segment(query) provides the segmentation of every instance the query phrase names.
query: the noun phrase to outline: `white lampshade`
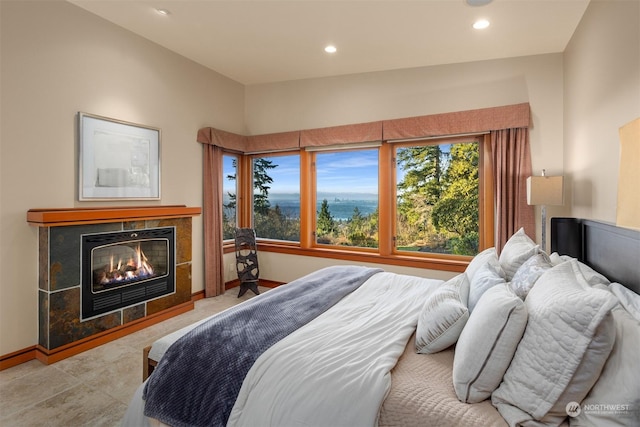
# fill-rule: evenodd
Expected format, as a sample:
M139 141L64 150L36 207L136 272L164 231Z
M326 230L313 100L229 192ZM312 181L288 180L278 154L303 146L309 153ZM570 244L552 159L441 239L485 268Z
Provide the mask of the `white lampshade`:
M530 205L563 205L563 176L532 176L527 179L527 203Z

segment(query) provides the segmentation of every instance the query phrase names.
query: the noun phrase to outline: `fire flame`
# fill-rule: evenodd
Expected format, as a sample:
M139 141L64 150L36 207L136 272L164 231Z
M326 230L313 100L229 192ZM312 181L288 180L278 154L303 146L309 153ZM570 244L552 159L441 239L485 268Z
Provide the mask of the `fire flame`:
M153 267L139 245L135 249L135 254L127 260L120 258L116 260L115 255L111 254L109 265L99 272L99 278L98 283L103 284L111 284L131 280L140 279L154 275Z

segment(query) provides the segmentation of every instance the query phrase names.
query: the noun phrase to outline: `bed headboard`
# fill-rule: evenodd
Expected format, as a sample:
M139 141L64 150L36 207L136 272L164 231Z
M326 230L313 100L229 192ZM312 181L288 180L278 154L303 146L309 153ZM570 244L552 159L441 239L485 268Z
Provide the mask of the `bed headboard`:
M612 282L618 282L640 294L640 231L620 227L607 223L598 221L574 218L551 218L551 252L557 252L561 255L569 255L588 265L605 276Z

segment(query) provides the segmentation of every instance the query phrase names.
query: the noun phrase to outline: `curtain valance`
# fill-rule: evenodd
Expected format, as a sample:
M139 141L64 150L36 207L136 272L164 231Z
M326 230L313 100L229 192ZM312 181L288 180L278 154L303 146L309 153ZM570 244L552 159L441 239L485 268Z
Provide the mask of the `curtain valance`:
M278 151L295 150L299 149L300 145L300 131L294 131L290 132L277 133L269 134L249 136L247 138L246 154L249 154Z
M529 103L512 105L397 119L312 129L259 135L244 136L210 127L203 128L198 131L197 141L248 154L289 150L310 147L321 147L379 141L388 141L483 132L504 129L528 128L531 120Z
M485 132L501 129L518 128L528 128L530 124L530 112L529 103L520 104L447 113L390 120L383 121L383 137L384 141L404 139Z
M373 122L321 128L300 131L300 148L326 146L378 141L382 141L383 133L382 121Z
M223 148L236 151L245 152L247 145L247 137L230 132L225 131L210 127L200 128L197 135L197 142L212 145Z

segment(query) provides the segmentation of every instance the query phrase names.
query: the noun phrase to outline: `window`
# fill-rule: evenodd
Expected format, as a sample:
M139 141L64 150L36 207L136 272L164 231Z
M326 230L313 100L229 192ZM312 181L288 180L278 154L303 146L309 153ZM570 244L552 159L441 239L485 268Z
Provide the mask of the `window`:
M442 140L419 144L399 145L395 148L396 170L396 218L395 231L396 251L413 251L459 255L476 255L479 249L479 164L480 140L472 137L466 140Z
M377 149L354 150L334 152L315 152L316 188L316 244L378 248L378 149Z
M384 142L374 147L314 149L268 155L252 155L239 158L239 187L238 222L254 228L262 248L274 252L344 259L359 262L375 262L414 267L458 271L468 257L493 244L493 200L490 156L487 134L420 141Z
M235 229L237 225L237 201L236 197L237 193L237 176L238 156L229 154L224 154L223 159L223 240L234 239L235 235Z
M300 158L299 154L253 157L252 161L253 179L253 222L257 238L298 242L300 238Z

